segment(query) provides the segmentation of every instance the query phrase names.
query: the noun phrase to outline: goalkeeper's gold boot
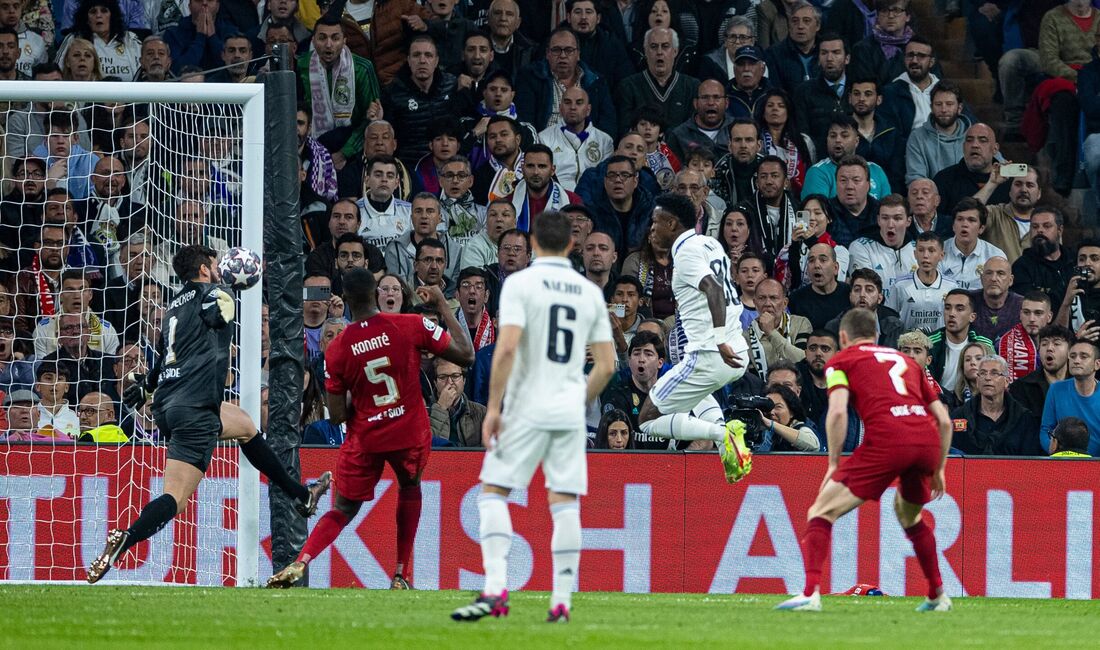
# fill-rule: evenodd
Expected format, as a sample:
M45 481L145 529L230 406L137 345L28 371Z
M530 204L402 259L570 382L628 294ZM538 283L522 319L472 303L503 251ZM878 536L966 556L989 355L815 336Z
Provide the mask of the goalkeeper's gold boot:
M113 529L108 533L104 549L87 570L86 579L89 584L93 584L99 581L111 568L121 553L128 536L127 532L119 529Z
M307 566L306 562L296 561L290 564L270 578L266 584L266 588L277 588L284 589L289 588L295 583L302 579L305 573Z
M745 478L752 470L752 455L744 441L744 437L746 430L745 424L738 420L732 420L726 424L725 439L719 449L722 462L724 467L727 483L735 483Z

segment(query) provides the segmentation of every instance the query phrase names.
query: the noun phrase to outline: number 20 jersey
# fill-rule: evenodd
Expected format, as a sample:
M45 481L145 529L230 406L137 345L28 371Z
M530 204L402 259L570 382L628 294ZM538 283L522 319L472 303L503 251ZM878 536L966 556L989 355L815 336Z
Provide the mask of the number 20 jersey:
M700 350L717 350L717 345L742 337L740 330L740 318L743 309L732 280L730 259L717 239L688 230L681 234L674 243L672 249L673 265L672 288L676 302L678 317L687 338L684 353ZM714 277L723 291L726 307L725 324L728 341L715 342L712 330L713 322L706 294L699 290L699 283L708 275Z
M609 317L602 293L597 286L575 271L566 259L543 257L534 261L530 267L509 276L503 286L500 300L499 325L501 329L509 325L521 327L523 331L505 394L504 427L516 426L547 431L585 430L586 382L584 371L587 344L612 341Z
M936 423L928 406L940 398L929 382L925 372L909 357L891 348L864 344L846 348L832 357L826 365L826 381L829 392L841 387L850 390L850 401L865 424L865 444L890 445L940 445L940 439Z
M352 323L331 342L325 353L325 389L329 393L342 395L350 391L351 399L347 438L343 446L354 452L379 453L411 448L430 443L430 424L420 386L421 350L438 355L448 348L452 337L434 324L418 315L410 315L378 313L365 320Z

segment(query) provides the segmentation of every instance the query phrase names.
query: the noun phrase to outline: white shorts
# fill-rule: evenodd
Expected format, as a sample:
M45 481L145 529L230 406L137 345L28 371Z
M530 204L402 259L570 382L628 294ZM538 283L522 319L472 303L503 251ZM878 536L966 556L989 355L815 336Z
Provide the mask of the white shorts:
M719 352L715 350L701 350L688 353L656 382L650 392L650 398L654 406L664 415L679 413L689 413L705 398L722 387L741 378L745 372L745 368L732 368L723 361ZM743 364L747 364L746 345L739 346L732 342L730 343Z
M541 465L546 480L545 487L551 491L564 494L585 495L587 491L587 434L583 429L551 432L519 426L508 427L506 424L493 449L486 453L479 478L482 483L510 489L527 488L535 471Z

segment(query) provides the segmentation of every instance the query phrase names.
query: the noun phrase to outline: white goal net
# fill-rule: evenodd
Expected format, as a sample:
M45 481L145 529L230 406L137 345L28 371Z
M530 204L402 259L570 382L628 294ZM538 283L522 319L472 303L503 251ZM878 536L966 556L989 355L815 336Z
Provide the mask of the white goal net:
M128 374L152 368L164 311L180 284L170 264L180 246L204 243L219 252L240 244L262 253L263 149L263 89L262 85L5 82L0 88L0 117L4 126L0 236L0 460L0 581L80 581L111 527L128 527L149 500L161 494L165 447L148 406L136 412L120 403ZM258 477L233 445L219 447L189 508L153 538L129 551L106 581L227 585L256 583L258 549ZM259 423L260 389L261 291L242 292L231 373L226 379L226 399L237 402Z

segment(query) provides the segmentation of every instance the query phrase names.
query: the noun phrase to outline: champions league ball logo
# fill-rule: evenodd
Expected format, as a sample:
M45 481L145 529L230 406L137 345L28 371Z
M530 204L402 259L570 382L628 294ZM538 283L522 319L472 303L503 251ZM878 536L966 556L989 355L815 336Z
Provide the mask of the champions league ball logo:
M251 250L243 247L235 247L228 250L222 257L218 264L218 269L223 283L236 290L245 290L257 284L262 277L262 262L259 256Z

